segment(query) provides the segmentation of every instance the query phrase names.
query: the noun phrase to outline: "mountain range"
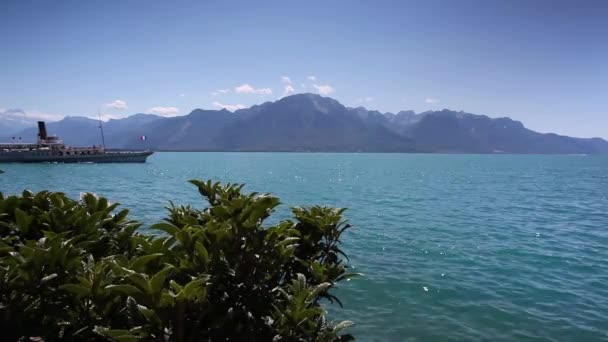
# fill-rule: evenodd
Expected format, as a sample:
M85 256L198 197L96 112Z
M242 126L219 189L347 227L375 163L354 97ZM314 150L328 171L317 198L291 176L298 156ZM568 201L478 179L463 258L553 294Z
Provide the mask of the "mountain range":
M593 154L608 154L608 142L599 138L576 138L553 134L545 134L526 129L521 122L506 118L491 118L487 116L447 110L422 112L404 111L397 113L382 113L361 107L355 108L346 107L334 99L314 94L298 94L236 111L195 109L189 115L173 117L163 117L150 114L137 114L121 119L113 119L103 124L106 146L110 148L129 149L220 151L316 151L339 152L427 152L450 153ZM67 117L62 120L47 124L49 133L61 136L68 145L79 146L99 145L101 140L98 120L84 117ZM37 129L33 126L26 128L14 125L14 120L4 120L0 119L0 141L11 141L13 137L19 136L25 141L35 141Z

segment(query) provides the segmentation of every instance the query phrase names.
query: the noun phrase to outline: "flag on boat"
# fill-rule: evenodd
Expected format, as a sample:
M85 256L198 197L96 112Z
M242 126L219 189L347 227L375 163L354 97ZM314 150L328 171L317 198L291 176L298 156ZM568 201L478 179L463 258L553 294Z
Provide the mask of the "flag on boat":
M146 140L146 136L145 135L141 135L143 136L140 136L140 140L145 141Z

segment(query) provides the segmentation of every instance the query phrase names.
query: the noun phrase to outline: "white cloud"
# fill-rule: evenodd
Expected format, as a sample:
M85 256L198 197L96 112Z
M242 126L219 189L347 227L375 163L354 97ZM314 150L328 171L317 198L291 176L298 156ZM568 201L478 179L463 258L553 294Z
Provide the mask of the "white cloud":
M359 103L367 102L371 102L375 101L375 98L370 96L362 98L361 98L356 101Z
M35 110L11 109L0 109L0 115L2 118L25 123L30 123L34 121L58 121L64 118L64 115L59 115L46 113Z
M183 93L182 93L178 95L180 96L178 97L184 97L187 95Z
M284 88L284 91L283 95L286 96L290 95L296 92L295 91L294 87L290 84L286 84Z
M407 99L406 98L402 98L401 101L401 102L406 103L407 101Z
M104 105L107 107L112 108L118 110L123 110L128 109L127 103L123 100L115 100L113 101Z
M317 80L316 76L308 76L307 79L314 82L315 81Z
M305 83L301 83L301 87L305 89L307 88L307 85Z
M95 120L99 120L101 116L101 120L105 122L106 122L112 119L120 119L125 117L123 116L122 116L111 114L106 114L102 113L101 115L92 116L88 116L86 117Z
M439 103L439 99L433 98L427 98L429 97L425 98L425 103L430 104L435 104Z
M230 89L219 89L210 93L212 96L216 96L221 94L225 94L230 92Z
M233 111L246 108L246 106L241 104L236 104L232 105L228 104L224 104L216 101L212 103L214 107L230 110L228 111Z
M291 80L288 76L282 76L281 79L284 84L284 89L283 96L287 96L295 93L295 89Z
M234 90L236 93L243 94L255 94L268 95L272 94L272 89L268 88L257 88L257 89L248 84L242 84L242 85L235 87Z
M34 118L38 120L53 121L57 121L62 119L66 116L60 115L45 113L37 111L33 110L35 111L27 111L26 114L29 117Z
M156 107L148 108L147 113L156 114L161 116L170 117L175 116L179 113L179 109L175 107L168 107L158 106Z
M313 87L322 95L328 95L334 92L335 90L334 88L329 85L321 85L313 84Z

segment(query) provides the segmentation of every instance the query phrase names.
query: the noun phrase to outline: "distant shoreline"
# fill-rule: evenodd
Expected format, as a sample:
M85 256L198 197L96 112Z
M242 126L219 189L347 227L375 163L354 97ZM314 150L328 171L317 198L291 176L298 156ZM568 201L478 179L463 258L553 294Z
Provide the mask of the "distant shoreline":
M546 154L535 153L489 152L486 153L482 152L451 152L447 151L425 152L421 151L411 152L404 152L398 151L394 152L386 151L296 151L274 150L240 150L242 151L234 150L151 150L154 152L171 152L190 153L194 152L201 153L201 152L208 153L287 153L310 154L418 154L441 155L518 155L541 156L545 155L550 156L608 156L608 154L575 154L553 153L544 153Z

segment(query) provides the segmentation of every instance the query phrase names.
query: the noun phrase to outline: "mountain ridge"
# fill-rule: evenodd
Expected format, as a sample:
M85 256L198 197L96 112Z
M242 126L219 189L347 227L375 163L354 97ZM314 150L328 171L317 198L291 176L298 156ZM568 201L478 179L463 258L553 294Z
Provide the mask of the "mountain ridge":
M304 92L236 111L195 109L187 115L172 117L163 117L150 114L136 114L120 119L113 119L103 124L107 146L111 148L218 151L286 151L337 152L404 152L562 154L608 154L608 142L600 138L576 138L550 133L540 133L526 128L522 122L506 117L497 118L446 109L438 111L385 113L360 107L347 107L334 99ZM49 132L61 136L67 144L78 146L100 144L99 121L84 117L66 117L62 121L48 123ZM28 128L17 133L25 139L35 140L36 128ZM139 136L147 136L145 141L140 140Z

